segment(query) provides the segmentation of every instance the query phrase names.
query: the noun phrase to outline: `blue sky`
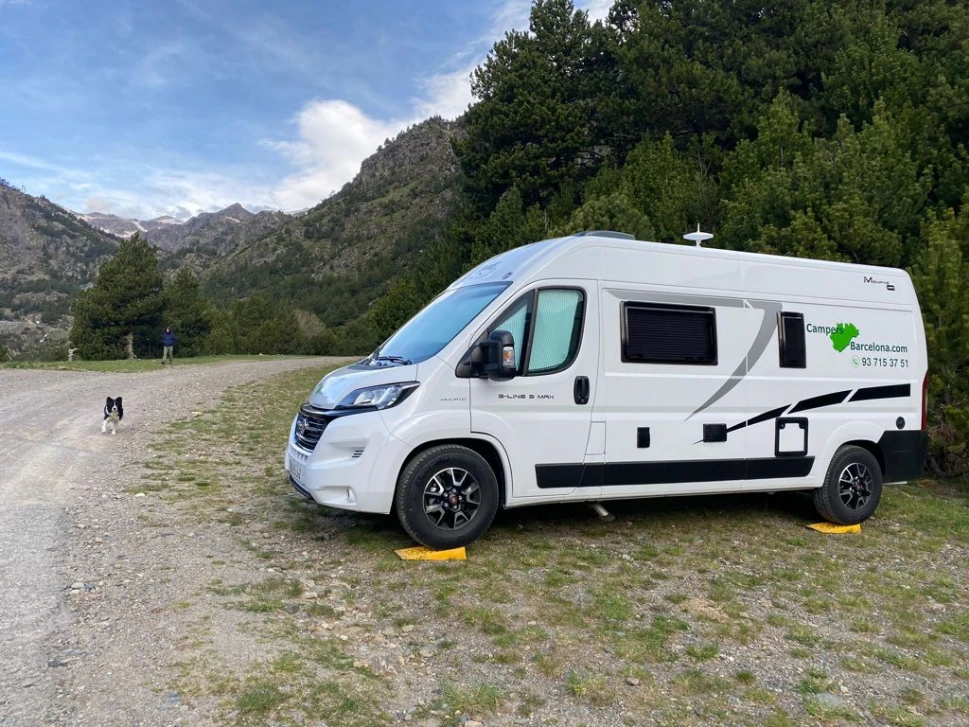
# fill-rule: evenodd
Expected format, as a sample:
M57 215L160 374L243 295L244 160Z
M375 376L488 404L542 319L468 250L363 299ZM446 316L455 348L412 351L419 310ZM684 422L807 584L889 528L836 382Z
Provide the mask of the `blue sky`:
M435 113L454 119L470 103L469 73L507 29L526 29L530 0L51 0L0 0L0 177L78 212L100 211L144 219L168 213L181 218L241 202L251 209L298 209L310 206L337 190L357 172L361 161L405 127ZM604 17L609 0L576 0L592 17Z

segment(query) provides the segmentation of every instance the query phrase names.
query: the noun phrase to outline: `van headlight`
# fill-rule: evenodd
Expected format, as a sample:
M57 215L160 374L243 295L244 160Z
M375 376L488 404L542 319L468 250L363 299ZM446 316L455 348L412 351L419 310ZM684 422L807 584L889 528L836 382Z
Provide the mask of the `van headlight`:
M419 386L419 382L402 382L369 387L358 389L352 392L341 401L337 409L374 409L381 410L389 408L403 401Z

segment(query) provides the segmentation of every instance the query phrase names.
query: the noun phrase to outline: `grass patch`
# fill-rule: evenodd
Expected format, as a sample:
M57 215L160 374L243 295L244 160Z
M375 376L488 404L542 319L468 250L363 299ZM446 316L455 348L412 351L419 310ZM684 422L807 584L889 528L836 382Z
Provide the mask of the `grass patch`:
M502 691L499 687L489 684L480 684L472 688L464 688L458 685L451 683L445 685L442 691L444 706L455 711L469 713L490 714L495 712L502 703L504 699Z
M958 613L942 620L935 629L940 633L952 636L964 642L969 642L969 610L964 608Z
M285 702L287 697L276 685L257 683L246 688L235 700L235 708L243 716L265 716Z
M586 701L596 707L606 707L614 701L614 693L609 687L604 676L597 674L590 674L578 671L570 671L566 680L566 690L568 694L582 701Z
M715 644L699 644L697 645L690 645L686 647L686 654L696 661L705 661L716 657L719 653L719 646Z

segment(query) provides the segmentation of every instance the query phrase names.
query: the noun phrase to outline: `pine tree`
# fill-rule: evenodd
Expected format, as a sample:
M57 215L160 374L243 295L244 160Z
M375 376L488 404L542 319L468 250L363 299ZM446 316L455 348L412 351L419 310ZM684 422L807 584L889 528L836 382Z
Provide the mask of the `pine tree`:
M163 277L158 267L157 250L137 233L130 238L122 242L114 256L101 267L93 287L79 294L72 306L74 321L70 337L82 358L92 360L120 359L125 356L125 336L133 336L135 354L140 357L150 356L157 351L165 302L163 294Z
M179 355L184 357L201 355L206 352L206 339L212 326L212 306L202 295L199 282L193 273L187 268L181 268L170 283L165 288L165 325L171 327L178 337Z

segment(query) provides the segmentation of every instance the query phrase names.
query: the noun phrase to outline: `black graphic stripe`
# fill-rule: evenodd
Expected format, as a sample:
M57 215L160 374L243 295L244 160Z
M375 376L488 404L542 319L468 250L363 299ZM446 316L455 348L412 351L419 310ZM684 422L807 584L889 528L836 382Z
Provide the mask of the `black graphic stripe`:
M851 391L849 390L839 392L817 396L798 402L791 411L792 414L799 412L833 405L842 403L848 397Z
M814 461L814 457L789 457L785 458L676 461L638 462L603 464L586 464L536 465L536 476L538 487L542 489L588 487L608 487L642 485L673 484L804 477L810 474Z
M790 414L836 405L849 401L865 401L894 398L903 398L911 396L911 384L905 384L860 388L849 398L850 390L821 395L800 401L790 409ZM756 416L746 421L731 426L726 430L729 433L770 420L776 419L786 412L790 405L786 405Z
M728 433L734 431L766 421L778 418L785 412L790 405L785 404L784 406L765 412L739 424L731 426L727 430Z
M900 384L898 385L890 385L862 388L857 390L848 401L865 401L895 398L906 398L911 396L911 384Z

